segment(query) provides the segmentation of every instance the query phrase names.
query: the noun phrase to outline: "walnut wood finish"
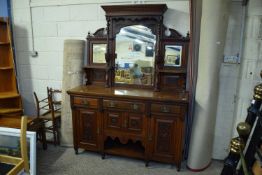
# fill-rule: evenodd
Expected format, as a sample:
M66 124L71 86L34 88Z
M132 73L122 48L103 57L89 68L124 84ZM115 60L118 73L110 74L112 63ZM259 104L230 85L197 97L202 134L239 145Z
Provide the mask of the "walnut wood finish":
M23 112L22 107L21 96L20 96L17 88L16 79L15 69L13 57L12 40L11 36L12 37L8 18L2 18L1 16L0 21L0 83L0 116L5 116L16 115L21 116Z
M144 159L148 163L149 160L153 160L170 163L175 163L179 171L182 158L183 143L184 121L187 113L188 93L181 91L169 91L155 92L149 89L138 89L119 87L106 88L103 86L92 85L88 86L80 86L68 91L68 93L71 97L71 105L73 113L74 148L76 153L78 153L78 148L83 148L87 150L101 152L104 156L106 153Z
M150 160L153 160L170 163L175 163L179 171L182 159L185 122L187 115L187 108L189 99L186 91L187 65L189 35L185 37L179 34L176 30L170 29L170 35L165 37L164 32L167 28L163 24L163 15L167 8L166 4L157 4L153 5L132 5L102 6L106 13L107 26L106 30L102 28L97 30L92 36L89 32L87 39L87 53L89 53L87 63L84 67L87 79L86 84L67 91L71 98L74 144L74 148L77 155L79 148L100 152L103 159L106 154L112 154L144 159L147 165ZM150 29L156 37L155 56L155 65L153 81L153 86L123 84L115 84L115 59L117 56L115 52L116 36L122 28L130 25L142 25ZM166 45L182 45L181 67L170 67L164 66L165 48ZM94 64L92 58L92 44L98 44L103 43L107 44L105 57L106 63L102 63Z
M88 59L87 64L84 68L86 75L86 85L95 84L102 84L107 87L118 86L132 87L137 88L137 85L123 84L115 84L115 58L117 58L117 54L115 52L116 48L115 47L116 43L115 39L117 35L123 27L135 25L142 25L150 29L156 37L155 56L155 66L153 81L153 86L139 85L139 88L150 88L158 91L168 89L186 89L187 69L189 34L184 38L180 33L173 29L168 29L171 35L167 36L164 34L167 29L163 24L163 16L168 7L164 4L152 4L150 5L125 5L103 6L102 7L106 13L107 27L106 29L102 28L98 29L92 36L89 32L87 39L87 47ZM172 67L164 66L165 50L165 45L178 45L182 46L182 50L181 67ZM92 45L102 43L107 44L107 48L105 56L106 64L93 64Z

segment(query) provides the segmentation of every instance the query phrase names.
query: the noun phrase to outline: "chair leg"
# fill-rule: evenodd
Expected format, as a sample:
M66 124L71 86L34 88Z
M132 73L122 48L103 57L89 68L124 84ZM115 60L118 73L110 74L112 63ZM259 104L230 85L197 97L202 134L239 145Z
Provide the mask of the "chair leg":
M57 143L57 138L56 134L57 136L55 126L53 126L53 135L54 139L53 137L54 141L54 144L56 147Z
M61 118L58 118L56 121L55 126L57 137L57 144L60 145L60 135L59 128L61 128Z
M57 133L56 131L57 137L57 144L60 145L60 138L59 129L57 127Z

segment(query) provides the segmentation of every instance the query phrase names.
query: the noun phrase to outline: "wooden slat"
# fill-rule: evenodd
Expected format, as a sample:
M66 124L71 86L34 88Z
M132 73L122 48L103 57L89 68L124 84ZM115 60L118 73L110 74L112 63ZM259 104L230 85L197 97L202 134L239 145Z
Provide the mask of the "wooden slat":
M4 67L0 67L0 70L10 70L14 68L11 66L6 66Z
M1 92L0 95L0 99L13 98L21 96L16 92Z
M0 42L0 45L9 45L11 43L9 42Z
M16 175L20 173L24 168L23 169L24 163L24 162L22 159L11 171L6 174L9 175Z
M21 112L23 111L22 108L1 108L0 110L0 114L7 114Z
M0 155L0 162L14 165L18 164L22 159L17 157L14 157L6 155Z
M27 117L23 116L21 122L21 135L20 139L21 151L21 156L24 162L24 168L26 172L29 172L29 167L27 151L27 142L26 138L27 124Z

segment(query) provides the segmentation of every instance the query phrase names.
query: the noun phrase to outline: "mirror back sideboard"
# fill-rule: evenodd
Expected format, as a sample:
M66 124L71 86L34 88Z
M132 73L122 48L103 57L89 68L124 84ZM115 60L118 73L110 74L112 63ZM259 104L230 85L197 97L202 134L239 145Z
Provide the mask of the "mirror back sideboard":
M154 4L150 5L124 5L102 6L106 14L107 27L99 29L93 34L88 34L87 39L87 47L88 57L87 64L84 68L86 75L86 84L67 91L71 98L74 141L74 148L76 153L78 153L78 148L82 148L92 151L100 152L104 159L106 154L120 155L142 159L148 164L150 160L176 164L179 171L183 155L185 122L187 115L189 98L186 90L187 64L189 36L184 37L173 29L169 29L163 25L163 15L167 9L166 4Z

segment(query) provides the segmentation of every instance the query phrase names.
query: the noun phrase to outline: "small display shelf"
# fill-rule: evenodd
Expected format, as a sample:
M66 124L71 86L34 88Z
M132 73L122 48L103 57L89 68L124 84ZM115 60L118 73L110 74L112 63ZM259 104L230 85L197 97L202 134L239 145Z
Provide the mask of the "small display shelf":
M12 98L16 98L20 96L18 93L14 92L0 92L0 99Z
M125 144L121 143L119 139L117 138L113 139L110 137L108 137L104 144L105 146L105 152L109 154L119 155L123 156L127 156L137 158L143 159L145 155L145 150L140 141L133 142L132 140L127 140L129 141Z
M9 26L8 19L6 18L0 18L0 43L4 43L9 42L10 38L9 40L8 33L9 35L8 26L9 28L8 24Z
M0 68L3 67L10 67L13 63L12 57L13 57L11 48L10 47L10 43L9 45L5 44L6 45L0 45Z
M18 114L22 112L23 111L21 107L21 102L20 95L19 95L15 97L14 94L11 94L11 96L5 96L5 98L3 98L3 95L0 99L0 115L11 114Z
M181 69L178 68L176 69L160 69L159 71L160 73L171 74L186 74L187 72L187 70L183 68L179 68Z

